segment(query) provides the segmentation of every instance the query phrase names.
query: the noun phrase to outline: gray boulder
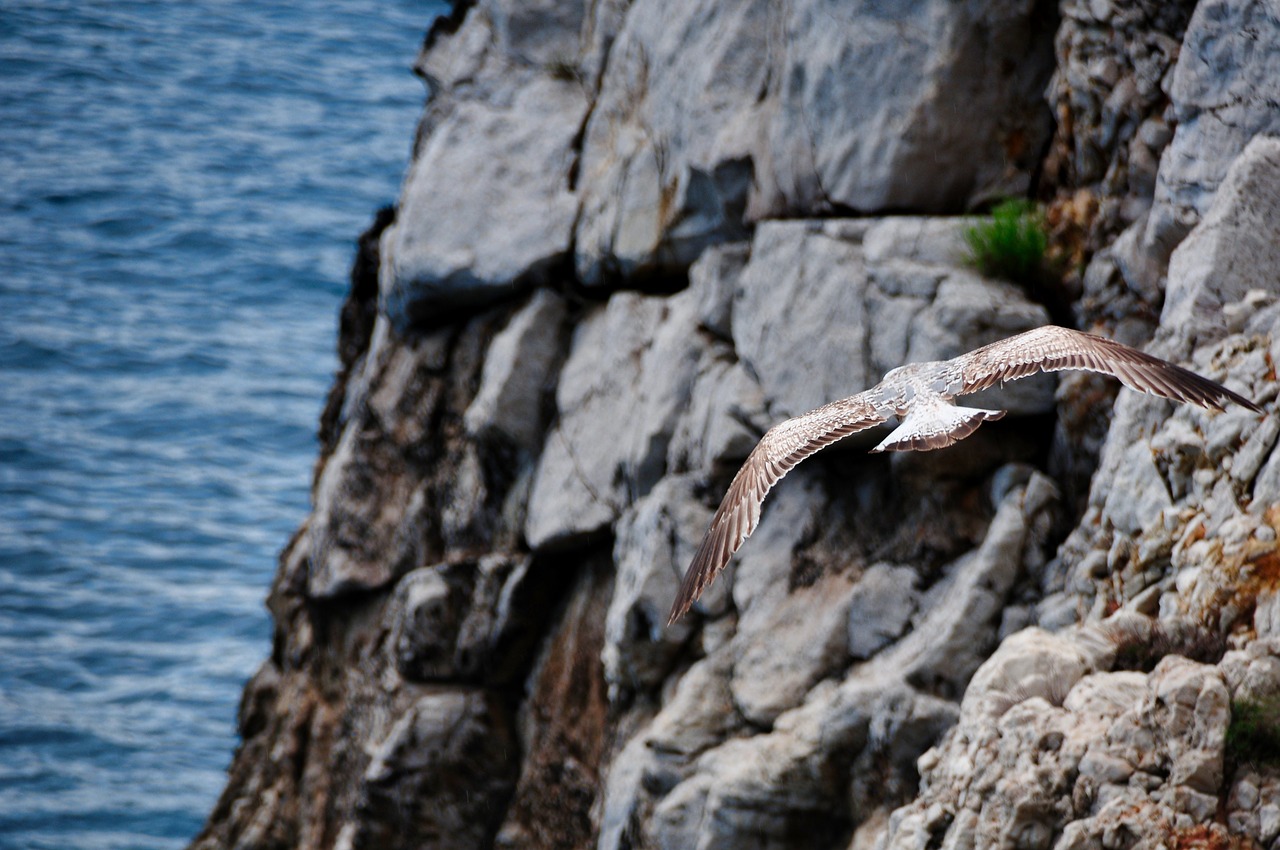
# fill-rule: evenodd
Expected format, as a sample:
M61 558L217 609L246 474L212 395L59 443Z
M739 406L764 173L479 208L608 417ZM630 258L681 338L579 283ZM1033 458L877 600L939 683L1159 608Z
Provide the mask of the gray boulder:
M440 322L454 313L514 295L519 289L548 277L557 261L566 255L577 205L568 187L572 143L588 103L575 83L527 75L525 84L514 83L509 102L465 101L455 105L439 119L419 148L403 185L397 221L383 233L381 248L381 310L402 329L414 324Z
M546 290L538 290L524 307L512 317L505 328L495 336L487 352L479 390L464 415L464 424L470 434L485 439L497 439L531 454L539 448L544 434L547 400L557 369L564 354L567 307L562 298Z
M734 358L728 346L720 343L709 348L701 361L687 410L680 419L669 448L668 465L672 471L696 471L704 473L734 464L746 457L770 424L760 386L742 363Z
M442 323L459 314L514 295L524 287L547 278L567 256L578 206L569 182L576 156L574 144L590 102L580 82L560 72L560 62L579 55L585 12L582 2L521 4L498 0L484 0L468 11L459 31L434 38L419 60L418 69L427 82L430 96L401 193L396 221L381 238L380 308L402 332L412 325Z
M1198 226L1179 245L1171 259L1162 323L1175 331L1184 351L1198 343L1213 342L1233 327L1222 320L1230 305L1239 305L1251 298L1253 309L1266 302L1253 293L1280 294L1274 271L1280 267L1280 136L1255 136L1229 166L1211 203L1202 210ZM1241 321L1234 330L1243 330Z
M576 233L578 274L589 285L600 285L618 278L683 270L709 245L745 235L743 214L752 182L752 154L762 121L758 94L768 81L769 63L760 61L767 53L772 4L759 0L725 5L712 1L641 0L627 7L625 22L612 47L584 138L580 174L582 214Z
M860 392L880 377L872 375L865 353L868 330L866 303L867 278L859 242L861 224L855 224L851 235L840 221L826 222L769 222L760 225L753 240L751 258L740 276L733 306L734 347L739 358L758 379L773 414L779 418L798 415L833 400Z
M848 622L848 647L850 655L856 659L867 659L903 635L919 604L919 595L916 589L918 577L911 567L878 563L866 570L855 585L850 603Z
M1051 127L1042 94L1053 67L1053 15L1047 5L1029 0L996 4L956 4L922 0L885 6L868 2L835 7L822 2L792 2L779 17L777 85L772 94L768 146L756 171L761 191L754 208L773 214L840 207L866 211L905 209L931 213L961 212L982 200L1025 193L1031 167Z

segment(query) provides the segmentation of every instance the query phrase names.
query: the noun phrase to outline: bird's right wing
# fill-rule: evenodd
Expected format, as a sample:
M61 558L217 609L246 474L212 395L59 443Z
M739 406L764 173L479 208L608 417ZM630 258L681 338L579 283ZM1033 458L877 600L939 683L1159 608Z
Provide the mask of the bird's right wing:
M875 389L832 403L798 417L783 422L768 431L753 450L732 481L686 574L669 616L668 626L684 614L725 566L758 524L764 499L775 484L802 460L842 438L882 423L895 413L890 407L873 402Z
M1073 369L1087 370L1113 376L1132 389L1208 408L1222 409L1228 400L1260 413L1265 412L1252 401L1203 376L1150 354L1104 337L1057 326L1043 326L982 347L949 362L959 371L961 388L957 394L962 395L1037 373Z

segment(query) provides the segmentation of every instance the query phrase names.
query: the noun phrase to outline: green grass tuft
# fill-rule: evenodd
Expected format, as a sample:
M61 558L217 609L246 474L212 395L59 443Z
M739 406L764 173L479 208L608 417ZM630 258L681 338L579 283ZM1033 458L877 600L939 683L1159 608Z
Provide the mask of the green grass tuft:
M966 229L963 235L969 250L969 260L984 276L1004 279L1026 287L1042 286L1053 274L1047 258L1048 236L1044 215L1034 204L1026 200L1010 199L995 207L990 218Z
M1232 718L1226 733L1226 754L1237 763L1262 764L1280 764L1280 697L1272 697L1260 700L1232 700Z

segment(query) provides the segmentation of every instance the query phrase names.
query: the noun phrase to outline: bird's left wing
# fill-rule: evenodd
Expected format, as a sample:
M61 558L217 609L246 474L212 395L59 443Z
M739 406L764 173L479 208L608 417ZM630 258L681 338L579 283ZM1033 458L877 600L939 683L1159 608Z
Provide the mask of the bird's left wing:
M803 459L846 436L879 425L895 413L892 408L874 401L875 389L832 403L798 417L783 422L768 431L753 450L734 478L685 576L670 613L668 626L683 615L725 566L758 524L764 499L773 486Z

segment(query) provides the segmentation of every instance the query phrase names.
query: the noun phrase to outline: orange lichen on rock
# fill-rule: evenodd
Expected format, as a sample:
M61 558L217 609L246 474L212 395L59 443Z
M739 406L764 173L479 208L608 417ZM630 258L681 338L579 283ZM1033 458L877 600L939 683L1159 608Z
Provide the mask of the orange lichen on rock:
M1185 829L1176 830L1171 837L1173 850L1260 850L1260 846L1251 837L1230 834L1224 826L1216 824L1198 824Z

